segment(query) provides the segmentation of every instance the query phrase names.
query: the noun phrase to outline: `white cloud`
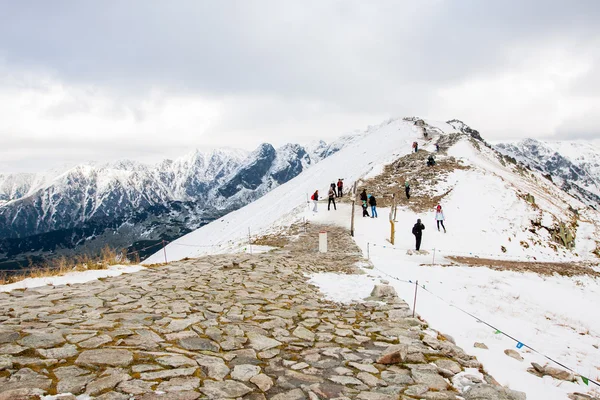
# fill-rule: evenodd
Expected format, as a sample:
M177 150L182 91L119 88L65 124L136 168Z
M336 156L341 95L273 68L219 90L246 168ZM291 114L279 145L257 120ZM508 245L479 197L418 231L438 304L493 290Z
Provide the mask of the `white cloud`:
M35 170L60 163L132 158L148 161L177 156L196 147L227 145L251 148L264 141L282 144L287 141L304 142L318 138L328 139L393 116L419 115L439 119L461 118L491 140L526 136L597 137L593 116L600 107L598 87L600 72L600 41L597 34L600 4L586 0L572 4L556 1L524 1L484 2L472 0L384 1L373 3L358 1L297 3L265 0L212 3L180 0L173 5L149 1L89 3L85 5L59 1L31 7L18 3L7 3L0 18L0 170Z

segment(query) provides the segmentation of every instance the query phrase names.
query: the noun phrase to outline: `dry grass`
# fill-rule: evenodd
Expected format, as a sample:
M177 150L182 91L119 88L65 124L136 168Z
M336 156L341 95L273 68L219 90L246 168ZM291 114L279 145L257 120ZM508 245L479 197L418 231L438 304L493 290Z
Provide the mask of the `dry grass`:
M397 205L405 206L416 212L431 210L448 195L450 191L436 194L436 186L445 180L453 171L469 169L469 167L462 165L453 157L445 155L440 145L441 152L434 154L436 161L436 165L432 167L427 166L427 158L431 153L424 150L401 157L392 164L385 166L383 173L371 179L361 182L358 189L359 193L364 188L376 197L379 208L392 206L392 198L395 197ZM411 185L411 198L406 200L404 185L408 181Z
M475 267L488 267L495 270L508 270L520 272L534 272L543 275L550 276L557 274L569 277L587 275L595 278L600 277L600 273L597 272L588 265L581 263L570 263L528 262L501 260L468 257L452 256L448 258L457 263L464 265Z
M107 246L101 250L100 254L93 256L86 254L67 258L63 256L55 258L40 264L36 264L30 261L28 266L21 272L4 272L0 270L0 285L14 283L27 278L38 278L54 276L60 276L70 272L77 271L96 270L107 269L109 266L118 264L139 263L139 257L136 253L131 261L128 259L124 252L119 253L115 250Z

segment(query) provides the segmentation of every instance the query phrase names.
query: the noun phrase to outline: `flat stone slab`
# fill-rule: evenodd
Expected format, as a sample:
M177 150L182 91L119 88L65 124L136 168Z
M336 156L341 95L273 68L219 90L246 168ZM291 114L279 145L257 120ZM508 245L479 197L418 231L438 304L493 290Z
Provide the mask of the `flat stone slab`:
M75 362L78 365L103 366L124 367L130 365L133 360L133 355L129 350L113 349L98 349L94 350L86 350L81 353Z

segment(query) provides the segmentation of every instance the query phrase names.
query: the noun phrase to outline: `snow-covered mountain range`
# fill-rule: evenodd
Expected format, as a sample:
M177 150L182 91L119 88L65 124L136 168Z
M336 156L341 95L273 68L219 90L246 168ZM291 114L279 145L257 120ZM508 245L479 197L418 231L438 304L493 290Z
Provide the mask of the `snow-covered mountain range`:
M494 146L497 150L538 171L542 172L564 190L581 201L595 208L600 210L600 147L588 142L572 141L544 141L533 139L526 139L518 142L508 143L500 143Z
M155 165L148 165L126 160L113 163L80 165L63 171L53 171L37 174L0 174L0 263L24 254L32 255L77 247L77 251L94 251L105 245L126 247L136 242L142 245L161 239L173 239L258 198L275 187L291 179L310 166L333 154L361 136L356 134L344 136L330 144L320 141L306 146L287 144L277 149L265 142L252 152L234 149L219 149L205 152L197 150L175 160L166 160Z

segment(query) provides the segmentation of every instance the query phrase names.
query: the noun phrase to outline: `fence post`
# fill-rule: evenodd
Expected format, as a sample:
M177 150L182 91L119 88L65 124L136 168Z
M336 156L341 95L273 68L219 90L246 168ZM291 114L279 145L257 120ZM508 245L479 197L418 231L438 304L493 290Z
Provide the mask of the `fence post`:
M413 312L412 316L414 319L415 315L416 305L417 297L418 283L418 279L415 283L415 291L413 307Z
M251 234L250 227L248 227L248 236L249 240L248 244L250 253L252 256L252 249L251 238Z
M371 243L367 242L367 258L369 261L370 257L370 251L369 246L370 248L370 244Z
M165 241L163 238L162 242L164 255L165 263L166 264L168 263L167 259L166 248Z

